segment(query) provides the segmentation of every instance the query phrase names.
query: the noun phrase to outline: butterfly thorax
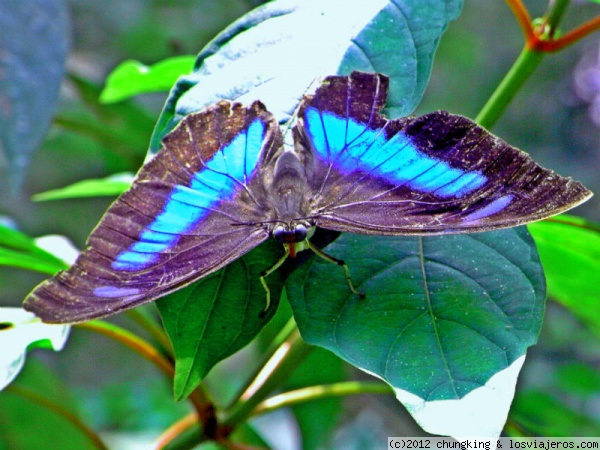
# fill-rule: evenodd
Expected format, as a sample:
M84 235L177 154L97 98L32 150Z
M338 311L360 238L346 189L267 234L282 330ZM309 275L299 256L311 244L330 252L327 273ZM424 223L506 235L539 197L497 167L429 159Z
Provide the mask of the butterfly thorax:
M314 230L313 224L305 218L310 215L310 196L306 171L304 165L294 151L287 151L282 149L275 162L273 171L270 175L269 201L272 207L273 215L273 225L270 230L272 237L285 246L290 256L294 257L296 253L309 247L304 243Z

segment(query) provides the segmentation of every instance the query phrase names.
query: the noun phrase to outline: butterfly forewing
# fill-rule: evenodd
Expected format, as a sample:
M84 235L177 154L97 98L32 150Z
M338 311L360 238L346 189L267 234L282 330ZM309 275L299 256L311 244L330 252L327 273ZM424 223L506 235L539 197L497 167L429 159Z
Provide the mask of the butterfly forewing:
M314 155L315 175L311 182L315 194L312 209L316 224L327 229L374 234L438 234L483 231L514 226L542 219L569 209L586 200L592 194L583 185L538 165L525 153L511 146L468 119L442 111L415 118L389 120L379 113L385 104L388 82L384 75L353 72L349 77L328 77L314 95L306 98L299 112L300 119L295 132L297 146L311 149Z
M112 205L88 240L88 246L72 267L37 287L23 305L47 322L75 322L101 317L156 299L213 272L240 257L265 240L276 224L294 229L297 220L332 230L385 235L461 233L490 230L518 225L554 215L585 201L592 194L581 184L537 165L524 153L512 147L464 117L438 111L418 118L388 120L381 113L387 97L388 79L384 75L355 72L348 77L328 77L313 95L305 96L299 108L298 122L293 131L295 149L286 148L277 122L259 101L248 107L222 102L185 118L164 140L161 152L141 170L131 188Z
M164 141L162 150L141 170L131 188L112 205L88 240L88 247L69 270L61 273L37 287L23 305L47 322L75 322L105 316L160 297L215 271L246 253L268 237L265 227L248 225L262 220L265 215L260 176L261 160L271 147L282 145L278 125L258 101L248 108L222 102L202 112L187 116Z

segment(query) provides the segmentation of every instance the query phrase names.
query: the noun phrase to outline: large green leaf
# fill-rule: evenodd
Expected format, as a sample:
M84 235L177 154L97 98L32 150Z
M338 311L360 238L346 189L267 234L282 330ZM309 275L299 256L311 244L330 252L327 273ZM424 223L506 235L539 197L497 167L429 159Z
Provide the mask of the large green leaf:
M600 317L598 313L600 302L600 292L597 279L600 272L600 225L577 217L567 215L563 215L527 226L534 237L547 278L549 296L562 304L592 327L596 333L600 333Z
M275 313L281 293L282 281L277 272L267 278L271 294L271 306L265 313L266 301L266 291L258 280L262 271L272 266L282 252L278 244L273 241L269 241L221 270L156 302L161 314L165 328L172 342L176 359L176 371L174 389L176 399L185 398L200 382L215 364L239 350L250 342Z
M350 268L353 283L367 298L361 299L350 291L341 269L336 270L327 262L316 258L292 275L287 285L289 298L302 335L309 343L327 348L349 362L383 379L397 390L407 392L428 402L463 398L489 381L492 376L508 368L536 341L543 317L545 290L543 273L533 242L524 227L496 232L425 238L374 237L346 234L327 247L327 252L346 261Z
M277 0L266 4L244 16L221 33L199 53L193 73L180 79L172 90L153 135L151 149L156 152L162 138L184 115L200 110L222 99L235 100L247 104L259 98L282 121L289 119L302 95L317 78L338 73L346 74L354 70L376 71L388 74L392 79L387 111L394 116L408 114L413 110L421 97L429 76L434 53L441 35L450 21L456 18L462 5L462 0L431 0L416 2L401 2L397 0L332 0L325 2L318 0Z
M0 0L0 181L0 190L4 192L14 191L20 183L32 153L41 142L49 127L57 98L67 52L68 37L67 14L62 0L19 0ZM7 166L3 168L3 162L7 162Z
M77 417L74 399L60 381L57 376L37 361L33 360L28 362L26 367L14 384L0 395L0 449L4 450L15 449L23 450L36 449L60 449L75 448L83 450L99 449L100 440Z

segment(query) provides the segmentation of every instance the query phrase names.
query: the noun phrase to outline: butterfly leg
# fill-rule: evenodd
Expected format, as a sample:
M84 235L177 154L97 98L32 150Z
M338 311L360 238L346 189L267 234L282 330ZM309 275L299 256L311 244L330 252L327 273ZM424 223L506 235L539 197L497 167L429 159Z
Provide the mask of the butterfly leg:
M285 252L273 265L273 266L268 269L261 272L260 277L260 281L264 288L266 293L266 305L262 313L263 314L269 309L270 305L270 289L266 281L266 277L268 276L276 270L285 262L289 255L289 250L287 246L284 246Z
M366 297L365 294L357 290L354 286L351 279L349 267L347 265L344 261L333 257L324 252L320 249L307 240L307 244L309 249L313 251L316 255L327 261L338 265L342 267L344 271L346 280L351 291L353 293L359 296L361 299Z

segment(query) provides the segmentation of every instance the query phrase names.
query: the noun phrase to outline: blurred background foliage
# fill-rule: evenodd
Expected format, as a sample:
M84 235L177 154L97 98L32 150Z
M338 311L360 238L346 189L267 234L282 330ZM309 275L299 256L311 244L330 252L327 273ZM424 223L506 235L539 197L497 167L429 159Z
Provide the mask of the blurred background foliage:
M71 47L57 113L47 137L32 159L20 194L0 197L0 216L29 235L63 234L80 247L113 198L109 197L32 203L31 195L85 179L102 177L121 171L136 171L144 159L152 129L167 93L149 94L110 106L96 102L106 76L121 60L136 59L148 65L174 55L194 54L230 22L262 2L247 0L67 0L71 30ZM596 34L557 54L548 55L492 131L510 143L527 151L540 163L579 180L596 192L600 190L600 37ZM109 340L78 330L60 355L36 351L35 356L57 373L59 380L72 388L88 423L97 429L155 433L170 425L188 406L171 402L171 391L155 369ZM552 411L530 424L535 433L552 435L552 429L577 435L600 435L600 338L556 304L550 301L540 343L529 351L512 415L523 420L509 422L509 427L532 420L532 410ZM428 88L417 114L439 109L474 117L514 61L524 43L520 30L505 2L466 0L462 16L450 26L441 42ZM419 435L420 430L391 397L347 398L334 442L337 448L369 448L367 442L381 442L387 435ZM3 267L0 271L0 304L18 306L24 297L44 276ZM567 30L598 13L598 6L586 1L573 1L562 27ZM248 351L221 365L212 379L228 380L220 389L234 389L239 366L248 363ZM278 427L293 435L295 427L283 411L274 422L271 415L257 420L258 426ZM587 202L574 213L599 221L598 201ZM533 15L544 13L547 1L533 0L525 2Z

